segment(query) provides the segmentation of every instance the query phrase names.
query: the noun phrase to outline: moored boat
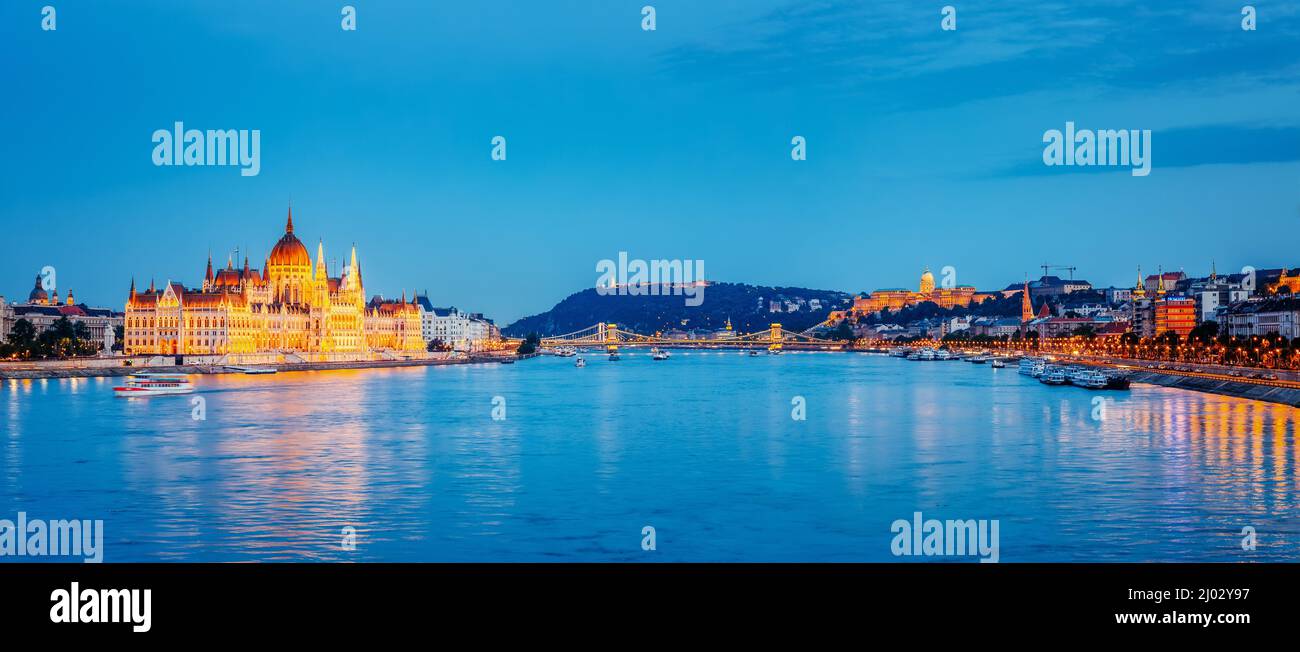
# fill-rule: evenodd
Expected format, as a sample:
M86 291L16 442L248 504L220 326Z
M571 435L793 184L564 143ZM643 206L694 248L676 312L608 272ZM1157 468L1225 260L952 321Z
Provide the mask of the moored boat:
M247 375L260 375L273 374L277 373L277 369L273 367L261 367L239 366L227 366L226 369L231 372L240 373Z
M1071 366L1066 372L1066 381L1076 387L1082 387L1088 390L1100 390L1106 386L1106 377L1098 371L1087 366Z
M994 368L1005 368L1007 363L1001 358L993 358L990 365Z
M1089 389L1102 389L1106 387L1108 381L1104 374L1097 370L1084 367L1075 369L1069 374L1068 381L1073 385Z
M1125 372L1118 370L1106 370L1103 374L1107 380L1106 389L1126 390L1130 388L1130 380Z
M1019 373L1025 375L1036 378L1040 377L1043 373L1046 367L1046 362L1040 359L1026 357L1021 360L1019 364Z
M1058 366L1046 366L1038 378L1040 382L1050 385L1064 385L1067 381L1066 370Z

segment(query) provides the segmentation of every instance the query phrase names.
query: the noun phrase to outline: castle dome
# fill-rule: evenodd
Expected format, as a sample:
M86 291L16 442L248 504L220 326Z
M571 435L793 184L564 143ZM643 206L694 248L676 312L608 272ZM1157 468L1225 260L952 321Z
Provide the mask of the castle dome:
M49 298L47 292L43 289L40 275L35 276L35 285L28 297L28 302L32 304L47 302Z
M310 267L311 263L309 255L305 246L293 233L292 214L290 208L285 233L271 250L268 260L268 265L300 266L306 268Z
M933 292L935 287L934 277L927 266L921 276L920 283L919 292L923 294L928 294Z

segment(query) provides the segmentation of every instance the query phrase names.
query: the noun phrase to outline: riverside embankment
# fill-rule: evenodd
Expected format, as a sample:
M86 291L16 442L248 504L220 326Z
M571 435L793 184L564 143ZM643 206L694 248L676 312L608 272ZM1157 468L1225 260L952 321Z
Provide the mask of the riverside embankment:
M117 377L145 373L212 374L243 373L224 365L207 364L201 365L158 365L128 366L87 366L47 365L38 362L16 366L0 366L0 380L45 379L101 377ZM251 365L261 368L273 368L279 372L408 367L465 364L495 363L508 356L498 355L476 355L465 358L449 358L397 360L274 363ZM524 355L515 359L524 359Z
M1277 382L1259 381L1248 379L1225 378L1211 375L1168 371L1141 370L1133 372L1130 376L1131 381L1182 389L1205 392L1228 396L1277 403L1300 407L1300 387L1287 386Z

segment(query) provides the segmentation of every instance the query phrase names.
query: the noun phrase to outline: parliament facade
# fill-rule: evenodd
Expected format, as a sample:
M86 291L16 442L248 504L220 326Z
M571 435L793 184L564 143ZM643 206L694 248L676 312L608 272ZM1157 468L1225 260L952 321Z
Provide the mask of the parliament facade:
M425 351L419 308L415 301L373 299L367 301L355 247L338 277L329 277L322 243L318 248L314 267L304 244L295 236L291 209L283 235L272 249L262 269L251 268L246 257L240 269L230 259L224 269L214 271L210 254L202 287L194 290L174 281L139 293L133 279L125 309L123 353L166 355L218 355L271 353L346 354L360 355L387 352L413 353Z

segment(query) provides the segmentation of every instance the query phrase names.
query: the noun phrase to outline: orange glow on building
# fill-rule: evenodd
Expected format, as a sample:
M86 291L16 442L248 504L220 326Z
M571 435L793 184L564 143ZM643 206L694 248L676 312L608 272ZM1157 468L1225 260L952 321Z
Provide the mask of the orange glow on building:
M237 269L232 261L214 273L210 255L202 287L196 290L171 281L158 290L151 282L148 292L138 293L133 280L125 309L124 348L125 354L187 355L212 355L287 352L364 354L383 349L410 352L424 350L419 309L414 300L386 301L377 298L367 303L355 247L339 278L328 277L323 244L319 244L314 268L306 248L294 234L291 210L282 236L272 249L262 270L252 269L246 257L242 269Z
M1189 297L1167 297L1154 301L1155 332L1157 336L1169 331L1173 331L1181 337L1186 337L1196 326L1196 303L1194 299Z
M852 308L847 311L837 311L830 314L830 321L835 322L847 317L856 317L868 315L886 309L893 311L925 302L933 302L942 308L965 307L983 302L993 295L985 293L978 293L975 287L966 285L956 286L950 288L936 287L933 274L926 268L921 276L918 291L913 291L902 288L890 288L875 290L868 295L855 297Z

